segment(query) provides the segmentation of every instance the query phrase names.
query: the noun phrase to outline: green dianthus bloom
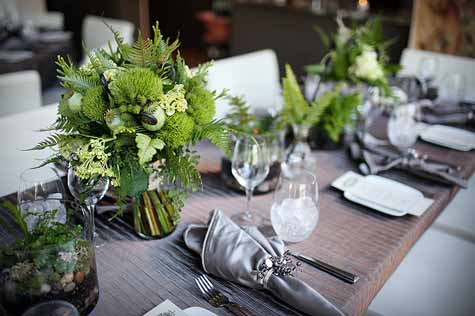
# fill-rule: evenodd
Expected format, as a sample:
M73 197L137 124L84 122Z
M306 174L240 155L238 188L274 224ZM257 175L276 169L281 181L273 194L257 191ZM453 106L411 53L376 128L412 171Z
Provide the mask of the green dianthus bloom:
M144 105L148 101L157 101L162 94L162 82L159 76L157 76L154 72L147 68L132 68L118 74L114 81L109 86L111 92L117 104L140 104Z
M192 118L186 113L177 112L174 115L167 117L164 127L157 133L157 137L165 142L166 145L172 148L176 148L182 145L185 145L189 143L194 127L194 122Z
M215 115L216 110L215 105L214 95L203 85L195 85L189 93L187 93L186 98L188 101L189 107L188 111L195 121L197 123L201 125L211 122Z
M82 111L86 117L90 119L95 121L99 121L103 120L104 114L107 108L102 96L103 90L102 86L97 86L87 90L82 99Z

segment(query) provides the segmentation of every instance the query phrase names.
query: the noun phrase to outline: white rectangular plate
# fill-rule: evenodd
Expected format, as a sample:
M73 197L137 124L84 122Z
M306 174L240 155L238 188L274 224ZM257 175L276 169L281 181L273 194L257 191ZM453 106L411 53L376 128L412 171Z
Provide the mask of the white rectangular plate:
M458 128L448 126L440 125L431 125L426 127L420 134L421 139L425 141L433 143L442 146L461 151L469 151L475 148L475 133Z
M422 215L430 206L434 200L425 198L421 192L413 188L403 184L383 177L372 175L365 177L352 172L348 172L331 183L334 187L344 191L344 197L351 201L392 216L403 216L407 214L418 216Z

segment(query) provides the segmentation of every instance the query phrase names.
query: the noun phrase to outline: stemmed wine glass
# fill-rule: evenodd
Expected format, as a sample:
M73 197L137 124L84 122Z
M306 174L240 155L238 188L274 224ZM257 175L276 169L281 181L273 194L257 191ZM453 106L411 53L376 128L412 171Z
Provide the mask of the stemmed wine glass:
M304 240L309 237L317 225L319 219L318 198L318 184L315 175L307 171L301 171L290 178L281 176L278 188L274 193L274 201L271 208L271 221L274 230L282 240L290 242L299 242Z
M435 79L438 71L438 60L434 57L423 57L420 62L417 73L417 76L420 81L422 85L422 91L424 95L427 93L429 87Z
M17 195L17 204L22 214L31 213L41 213L53 209L57 210L55 220L61 223L65 223L67 218L66 211L63 203L61 202L64 197L64 187L57 170L49 166L44 166L40 168L29 169L21 173L20 178L20 183ZM36 224L37 218L30 216L26 218L28 228L31 229Z
M98 243L96 239L97 235L95 231L95 223L94 216L97 203L103 198L109 187L111 181L106 177L98 177L91 179L82 179L75 173L73 168L70 166L68 170L67 183L68 181L68 187L73 197L81 203L84 203L88 211L90 229L88 230L93 233L92 240L95 240L96 247L101 247L104 243Z
M269 172L269 155L266 144L264 140L246 136L241 136L237 138L233 153L232 164L232 173L240 185L245 188L247 198L246 211L235 215L231 218L239 225L245 227L255 225L259 225L262 220L261 216L251 213L250 205L254 188L265 180Z

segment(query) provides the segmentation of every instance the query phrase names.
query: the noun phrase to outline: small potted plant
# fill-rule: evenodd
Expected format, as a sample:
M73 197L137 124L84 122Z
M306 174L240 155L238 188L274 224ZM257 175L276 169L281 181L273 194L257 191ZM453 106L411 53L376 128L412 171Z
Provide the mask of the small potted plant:
M6 223L0 223L15 236L15 241L0 248L0 303L9 315L21 315L28 309L38 304L50 301L66 301L73 305L81 315L88 315L96 305L99 295L94 249L90 227L87 216L82 216L86 211L79 205L61 200L61 209L49 209L45 206L52 205L46 200L43 204L45 210L20 211L13 203L5 202L4 206L10 210L14 222L10 225ZM57 222L57 218L65 218L56 214L61 211L65 211L67 220L63 222ZM59 204L56 199L54 206Z
M310 96L310 100L316 100L323 92L332 91L336 92L330 105L322 116L320 123L313 130L310 143L316 148L335 148L337 144L341 144L341 137L345 127L358 115L368 115L368 106L364 106L364 102L369 100L369 89L377 90L380 96L391 96L391 91L387 77L398 71L401 66L390 64L386 51L387 47L392 44L393 39L385 41L384 38L380 19L371 19L364 25L351 29L345 26L342 19L337 17L338 32L329 36L317 28L323 43L328 48L328 52L318 64L308 65L305 69L308 75L306 82L306 91L313 91Z
M227 96L231 109L223 119L223 121L229 131L231 131L230 138L230 148L232 149L235 142L235 138L241 135L252 136L257 139L264 139L270 155L270 170L268 175L264 181L255 188L255 193L266 193L275 189L280 175L281 163L283 152L283 137L286 135L277 128L279 120L278 115L272 115L268 113L260 114L252 113L250 107L245 101L243 97L231 96ZM237 181L232 174L232 162L231 160L232 152L226 152L221 162L221 177L228 187L240 192L244 192L242 187Z

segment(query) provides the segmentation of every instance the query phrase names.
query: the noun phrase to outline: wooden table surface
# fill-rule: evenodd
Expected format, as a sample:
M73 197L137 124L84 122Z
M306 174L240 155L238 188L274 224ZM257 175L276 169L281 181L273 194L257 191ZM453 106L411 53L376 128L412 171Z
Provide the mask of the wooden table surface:
M320 186L320 222L310 238L303 242L289 245L290 249L299 251L340 267L360 276L359 282L354 285L347 284L327 274L307 266L297 276L308 283L348 315L364 315L369 304L414 244L453 198L459 188L441 185L395 171L383 175L420 189L427 197L435 199L434 205L420 217L406 216L398 218L385 215L345 200L341 193L331 188L329 183L348 170L356 170L354 165L343 150L315 152L318 162L318 179ZM202 271L199 258L186 248L181 234L189 223L205 223L211 210L218 207L229 215L244 209L245 201L244 196L226 189L218 177L220 153L210 146L203 146L200 150L202 154L200 169L203 173L204 190L190 196L182 213L182 220L174 234L162 240L142 241L121 221L108 222L105 218L98 216L96 223L100 238L106 241L105 245L97 250L97 261L99 273L100 299L91 316L140 316L166 299L170 299L180 307L201 306L221 315L228 315L224 310L212 308L201 296L193 281ZM215 279L217 286L232 296L234 300L250 308L256 316L303 315L285 305L267 293L246 288L228 282ZM475 171L475 152L460 152L421 143L416 146L419 151L461 166L467 178ZM254 197L253 208L268 218L272 201L272 193Z

